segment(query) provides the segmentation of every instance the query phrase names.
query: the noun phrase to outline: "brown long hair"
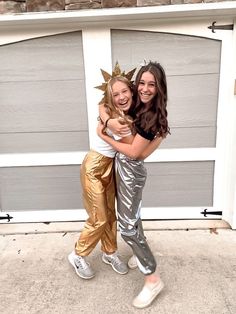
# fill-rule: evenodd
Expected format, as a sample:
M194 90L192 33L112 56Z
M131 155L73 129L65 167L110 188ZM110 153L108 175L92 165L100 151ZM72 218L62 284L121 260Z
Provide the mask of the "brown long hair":
M165 72L163 68L159 63L150 61L147 65L142 66L136 76L135 83L135 104L132 108L132 115L135 115L135 123L142 128L145 132L149 132L156 136L166 137L169 132L170 135L170 130L168 125L167 114L167 87L166 76ZM144 105L141 101L137 91L139 83L144 72L150 72L154 76L157 87L157 93L150 104L146 104Z

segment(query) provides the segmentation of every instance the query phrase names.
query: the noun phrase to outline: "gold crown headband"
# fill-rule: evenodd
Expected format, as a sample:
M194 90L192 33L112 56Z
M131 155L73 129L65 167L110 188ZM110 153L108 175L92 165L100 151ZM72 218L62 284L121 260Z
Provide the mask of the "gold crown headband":
M135 68L127 73L125 73L125 71L122 72L118 63L117 61L112 72L112 74L110 74L107 72L101 69L101 72L104 79L104 81L101 85L94 87L96 88L103 91L103 99L99 102L103 102L106 103L107 101L107 86L111 79L117 77L121 76L126 78L127 79L131 82L132 82L131 80L136 70L136 68Z

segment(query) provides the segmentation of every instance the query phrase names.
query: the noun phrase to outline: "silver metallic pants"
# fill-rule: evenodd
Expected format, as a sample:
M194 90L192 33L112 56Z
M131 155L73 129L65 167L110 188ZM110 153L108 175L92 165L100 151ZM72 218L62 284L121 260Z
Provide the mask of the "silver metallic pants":
M148 245L143 232L142 221L140 215L142 197L142 193L146 180L147 173L142 160L134 160L120 153L116 153L116 172L117 194L117 211L118 219L121 235L125 241L132 249L134 254L137 258L140 271L145 275L149 275L155 272L156 266L156 261Z

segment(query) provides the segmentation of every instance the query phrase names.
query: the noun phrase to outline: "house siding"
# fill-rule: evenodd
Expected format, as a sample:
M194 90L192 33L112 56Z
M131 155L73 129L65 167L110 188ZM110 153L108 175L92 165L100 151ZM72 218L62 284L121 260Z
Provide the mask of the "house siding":
M37 12L53 11L76 10L80 10L112 8L131 7L137 7L158 6L169 5L188 4L205 3L224 2L228 0L121 0L89 0L48 0L50 1L42 0L5 0L0 2L0 14L16 13Z

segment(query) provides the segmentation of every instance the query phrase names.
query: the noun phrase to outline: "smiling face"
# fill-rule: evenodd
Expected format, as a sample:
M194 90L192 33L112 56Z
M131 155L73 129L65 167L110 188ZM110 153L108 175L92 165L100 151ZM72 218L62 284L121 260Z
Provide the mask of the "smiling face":
M141 101L145 104L149 104L157 94L157 86L154 75L152 73L148 72L144 72L142 75L138 84L138 87L137 91Z
M132 103L132 93L130 87L125 83L121 81L116 81L112 86L112 91L113 103L117 108L119 110L126 112L128 111Z

